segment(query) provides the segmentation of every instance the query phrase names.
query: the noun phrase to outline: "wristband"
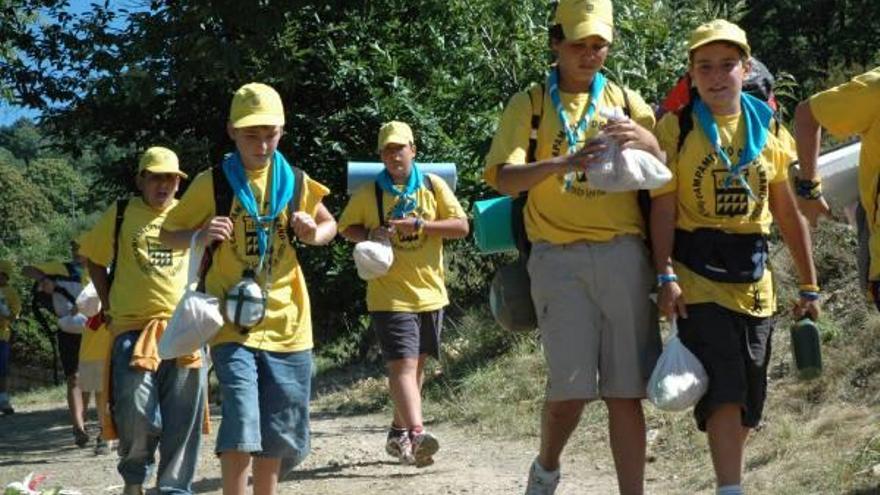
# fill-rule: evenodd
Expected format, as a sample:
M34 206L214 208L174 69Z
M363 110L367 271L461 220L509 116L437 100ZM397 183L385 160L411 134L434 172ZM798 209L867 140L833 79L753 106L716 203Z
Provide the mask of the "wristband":
M818 285L814 284L800 284L798 287L799 291L804 292L814 292L818 293L820 292L820 288Z
M817 301L820 297L819 292L813 291L808 291L800 290L799 293L799 297L804 300L809 301Z
M677 276L674 274L658 274L657 277L657 285L662 286L668 283L673 282L677 282Z
M804 199L811 200L816 200L822 198L822 192L821 181L817 180L801 179L795 179L795 191L796 195Z

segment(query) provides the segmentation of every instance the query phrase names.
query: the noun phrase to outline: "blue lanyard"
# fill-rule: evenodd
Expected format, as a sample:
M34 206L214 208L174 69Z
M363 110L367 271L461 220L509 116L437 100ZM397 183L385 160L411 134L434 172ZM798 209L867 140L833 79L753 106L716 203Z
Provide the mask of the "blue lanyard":
M696 99L694 103L694 111L701 128L712 146L715 152L729 173L724 182L725 187L730 187L734 180L738 181L753 200L757 199L743 174L746 168L759 156L766 144L769 132L769 124L772 117L772 109L765 103L743 92L741 96L741 110L744 118L745 132L745 142L737 164L733 165L731 158L722 147L718 127L710 110L701 99Z
M558 116L568 143L568 154L576 153L579 136L585 132L596 110L599 98L604 90L606 79L602 73L596 73L591 84L588 107L576 125L571 125L562 104L559 87L559 68L552 68L549 74L547 84L550 97ZM567 174L565 181L565 190L570 190L572 185L572 178Z

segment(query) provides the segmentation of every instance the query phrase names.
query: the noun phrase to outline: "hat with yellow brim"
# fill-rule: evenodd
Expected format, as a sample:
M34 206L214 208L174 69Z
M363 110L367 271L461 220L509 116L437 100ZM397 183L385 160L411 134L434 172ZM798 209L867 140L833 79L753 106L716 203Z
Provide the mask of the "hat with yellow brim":
M751 57L751 50L747 40L745 31L735 24L723 19L717 19L701 25L692 32L689 42L689 51L692 52L698 48L714 42L723 41L735 44L741 48L744 52L746 57Z
M167 148L157 146L146 149L139 162L139 174L145 171L155 174L175 174L185 179L189 176L180 170L178 157L173 151Z

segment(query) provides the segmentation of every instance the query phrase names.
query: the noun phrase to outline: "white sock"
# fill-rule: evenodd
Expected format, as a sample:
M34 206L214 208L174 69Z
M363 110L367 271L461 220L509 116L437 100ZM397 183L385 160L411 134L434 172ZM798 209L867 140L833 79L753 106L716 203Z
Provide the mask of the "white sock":
M542 480L547 481L555 481L559 476L559 469L553 471L549 471L544 468L536 458L533 463L533 468L536 476Z
M743 495L743 490L741 484L735 485L727 485L718 487L716 491L716 495Z

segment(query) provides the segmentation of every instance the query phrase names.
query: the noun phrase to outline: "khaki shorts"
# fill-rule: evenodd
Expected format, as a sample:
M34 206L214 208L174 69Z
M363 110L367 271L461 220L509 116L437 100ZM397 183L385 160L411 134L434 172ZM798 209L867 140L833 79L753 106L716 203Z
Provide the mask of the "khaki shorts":
M645 398L647 382L661 350L656 306L648 299L655 277L644 242L636 236L620 236L604 244L584 242L564 245L534 243L528 263L532 294L549 374L546 398L550 401L608 398Z
M103 387L103 377L104 361L80 361L78 372L78 382L83 392L101 392Z

